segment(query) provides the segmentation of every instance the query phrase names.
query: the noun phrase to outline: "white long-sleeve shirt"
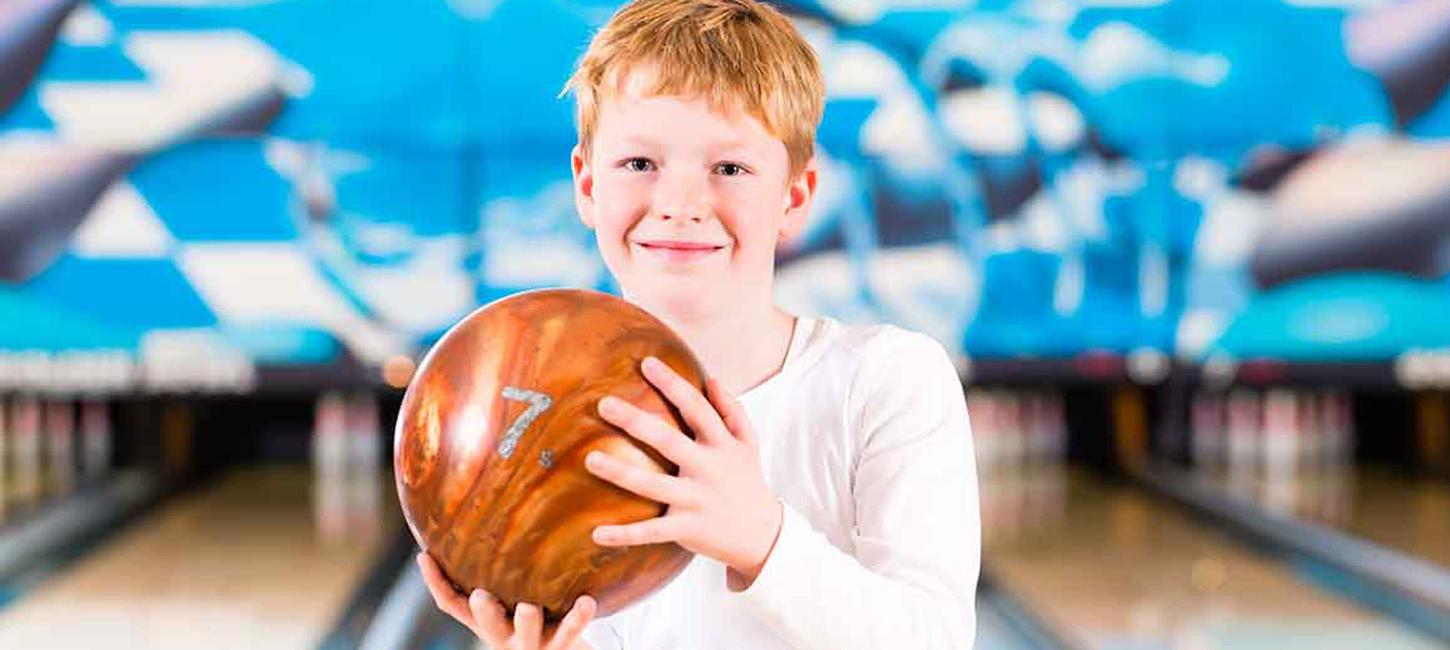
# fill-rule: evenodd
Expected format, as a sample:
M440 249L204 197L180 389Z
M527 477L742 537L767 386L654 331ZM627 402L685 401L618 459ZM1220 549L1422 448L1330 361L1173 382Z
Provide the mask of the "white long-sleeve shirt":
M974 599L980 559L980 528L976 474L968 419L961 384L944 348L931 338L892 326L846 326L832 319L799 317L782 370L740 397L758 434L766 482L783 503L785 516L780 535L757 580L744 592L729 591L723 564L698 555L674 581L653 595L591 625L584 636L598 650L964 650L972 647L975 629Z

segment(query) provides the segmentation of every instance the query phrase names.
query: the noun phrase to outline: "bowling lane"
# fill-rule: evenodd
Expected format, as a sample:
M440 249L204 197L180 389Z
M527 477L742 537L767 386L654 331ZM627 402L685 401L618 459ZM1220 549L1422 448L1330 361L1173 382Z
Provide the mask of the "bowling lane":
M983 474L984 572L1073 645L1089 648L1253 648L1286 647L1412 649L1441 647L1433 640L1306 582L1292 567L1200 522L1172 505L1126 483L1110 482L1077 470L1047 465L992 468Z
M1450 568L1450 484L1443 477L1417 476L1406 470L1372 465L1337 465L1294 469L1290 471L1265 471L1258 469L1234 472L1224 469L1195 473L1198 478L1235 497L1253 502L1271 512L1330 527L1393 550Z
M269 466L232 469L211 483L158 508L85 557L0 612L0 648L315 648L337 621L349 599L402 524L388 482L381 473L360 472L324 481L306 466Z

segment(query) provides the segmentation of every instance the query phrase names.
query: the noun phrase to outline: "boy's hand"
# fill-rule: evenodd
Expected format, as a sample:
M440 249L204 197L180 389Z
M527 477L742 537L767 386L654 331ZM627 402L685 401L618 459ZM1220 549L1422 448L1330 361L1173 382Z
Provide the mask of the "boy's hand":
M548 630L544 629L542 612L538 606L522 602L516 607L513 623L506 619L502 605L490 595L481 590L475 590L469 599L456 592L453 586L444 576L433 558L423 551L416 558L426 584L438 608L451 616L474 632L492 650L594 650L590 644L578 638L595 614L596 602L587 595L581 596L559 624Z
M677 407L696 439L692 440L673 425L619 398L607 397L599 401L600 416L650 446L680 467L679 477L631 466L600 452L590 452L585 464L591 473L622 488L670 506L664 516L632 524L596 527L592 538L603 546L626 546L674 542L691 551L715 559L729 567L729 587L740 591L754 582L774 546L783 518L779 503L765 483L759 459L758 444L743 406L713 379L706 380L706 396L662 362L650 356L642 365L645 377Z

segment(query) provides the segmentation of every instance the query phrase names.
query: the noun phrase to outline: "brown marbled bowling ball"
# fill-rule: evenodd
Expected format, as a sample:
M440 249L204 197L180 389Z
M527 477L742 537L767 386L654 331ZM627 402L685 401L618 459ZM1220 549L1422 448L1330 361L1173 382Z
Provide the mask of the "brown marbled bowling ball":
M597 416L596 403L604 395L614 394L687 430L674 407L641 375L640 361L654 355L703 390L704 370L682 339L647 312L619 298L593 291L550 289L522 293L496 301L473 312L445 334L422 361L403 398L394 439L395 477L402 510L414 536L464 594L480 587L496 596L510 612L519 601L542 606L547 620L557 622L581 594L597 599L599 617L606 616L664 586L686 566L692 554L673 543L617 548L601 547L590 539L595 526L638 522L664 514L664 505L627 492L588 473L584 457L595 449L652 471L678 473L673 463Z

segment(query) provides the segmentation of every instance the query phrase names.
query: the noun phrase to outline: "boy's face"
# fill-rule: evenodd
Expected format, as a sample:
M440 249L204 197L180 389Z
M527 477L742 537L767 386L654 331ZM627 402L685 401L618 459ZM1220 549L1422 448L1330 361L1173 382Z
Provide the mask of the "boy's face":
M572 157L576 205L582 221L595 231L601 254L628 298L685 317L752 300L770 300L776 245L798 233L809 210L816 183L815 161L792 180L785 145L749 114L723 115L712 111L704 98L643 96L646 78L631 74L621 93L601 102L591 155L586 161L577 146Z

